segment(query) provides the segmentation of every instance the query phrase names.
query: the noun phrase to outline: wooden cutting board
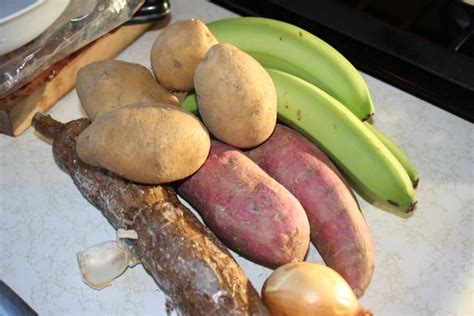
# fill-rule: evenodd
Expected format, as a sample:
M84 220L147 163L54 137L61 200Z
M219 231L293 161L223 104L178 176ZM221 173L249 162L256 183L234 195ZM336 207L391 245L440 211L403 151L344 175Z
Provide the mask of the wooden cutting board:
M0 100L0 132L13 136L17 136L24 132L31 124L31 119L36 112L44 112L51 108L54 104L74 88L77 71L84 65L97 61L115 57L130 44L149 28L152 24L135 24L120 27L101 37L92 43L64 59L58 62L48 69L37 76L33 80L16 91Z

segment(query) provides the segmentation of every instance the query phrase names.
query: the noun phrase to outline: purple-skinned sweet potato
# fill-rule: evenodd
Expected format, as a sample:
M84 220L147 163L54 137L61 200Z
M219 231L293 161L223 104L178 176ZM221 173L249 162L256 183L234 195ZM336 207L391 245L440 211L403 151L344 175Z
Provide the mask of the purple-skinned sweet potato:
M273 134L265 143L247 152L247 155L272 177L288 189L301 203L305 210L309 220L311 229L311 241L318 250L326 264L343 276L359 298L363 294L370 282L374 268L374 251L369 231L354 194L338 170L325 154L309 141L297 132L278 124Z
M289 262L304 260L309 244L309 223L303 208L296 198L287 190L273 179L240 151L228 145L212 140L211 150L208 158L204 164L196 173L179 185L178 192L198 211L209 228L230 248L250 260L268 267L274 268Z

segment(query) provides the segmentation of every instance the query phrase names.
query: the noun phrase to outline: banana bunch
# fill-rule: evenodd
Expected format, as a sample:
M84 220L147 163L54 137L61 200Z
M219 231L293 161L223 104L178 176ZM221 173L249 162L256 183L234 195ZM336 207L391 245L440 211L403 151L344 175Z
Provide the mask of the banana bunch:
M256 59L263 66L287 72L303 79L313 84L329 94L346 106L361 120L366 120L374 114L374 107L367 87L359 72L354 68L352 64L337 51L325 42L307 31L287 23L275 20L255 17L243 17L220 20L209 23L208 27L219 42L233 44Z
M277 91L278 109L278 120L300 132L327 154L343 173L354 189L369 202L383 209L406 215L412 212L416 204L415 188L418 182L418 173L405 153L388 138L365 120L374 114L374 109L367 86L357 70L340 54L329 45L313 35L293 25L270 19L245 17L222 20L210 23L208 27L220 42L233 44L252 56L265 66L273 81ZM183 100L182 107L197 113L197 102L194 94L190 94Z

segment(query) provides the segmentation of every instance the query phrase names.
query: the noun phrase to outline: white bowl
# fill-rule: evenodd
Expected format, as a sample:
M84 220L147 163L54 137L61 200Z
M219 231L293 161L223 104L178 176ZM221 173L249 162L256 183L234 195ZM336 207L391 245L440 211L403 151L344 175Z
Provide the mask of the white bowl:
M69 3L69 0L0 0L0 55L10 52L26 44L40 35L60 16Z

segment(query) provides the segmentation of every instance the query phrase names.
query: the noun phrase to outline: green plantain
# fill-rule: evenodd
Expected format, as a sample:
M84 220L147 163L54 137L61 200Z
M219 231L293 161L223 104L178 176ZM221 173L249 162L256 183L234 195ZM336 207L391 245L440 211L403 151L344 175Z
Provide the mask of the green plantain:
M401 164L405 170L411 181L414 188L417 188L419 181L419 174L415 167L405 152L387 136L383 134L383 133L374 126L368 122L363 122L367 127L389 150L398 160Z
M299 77L317 86L349 108L359 119L366 120L374 114L374 107L366 84L360 74L346 58L328 44L312 34L296 26L276 20L256 17L240 17L236 18L225 19L209 23L208 27L219 42L233 44L253 57L265 67L281 70Z

